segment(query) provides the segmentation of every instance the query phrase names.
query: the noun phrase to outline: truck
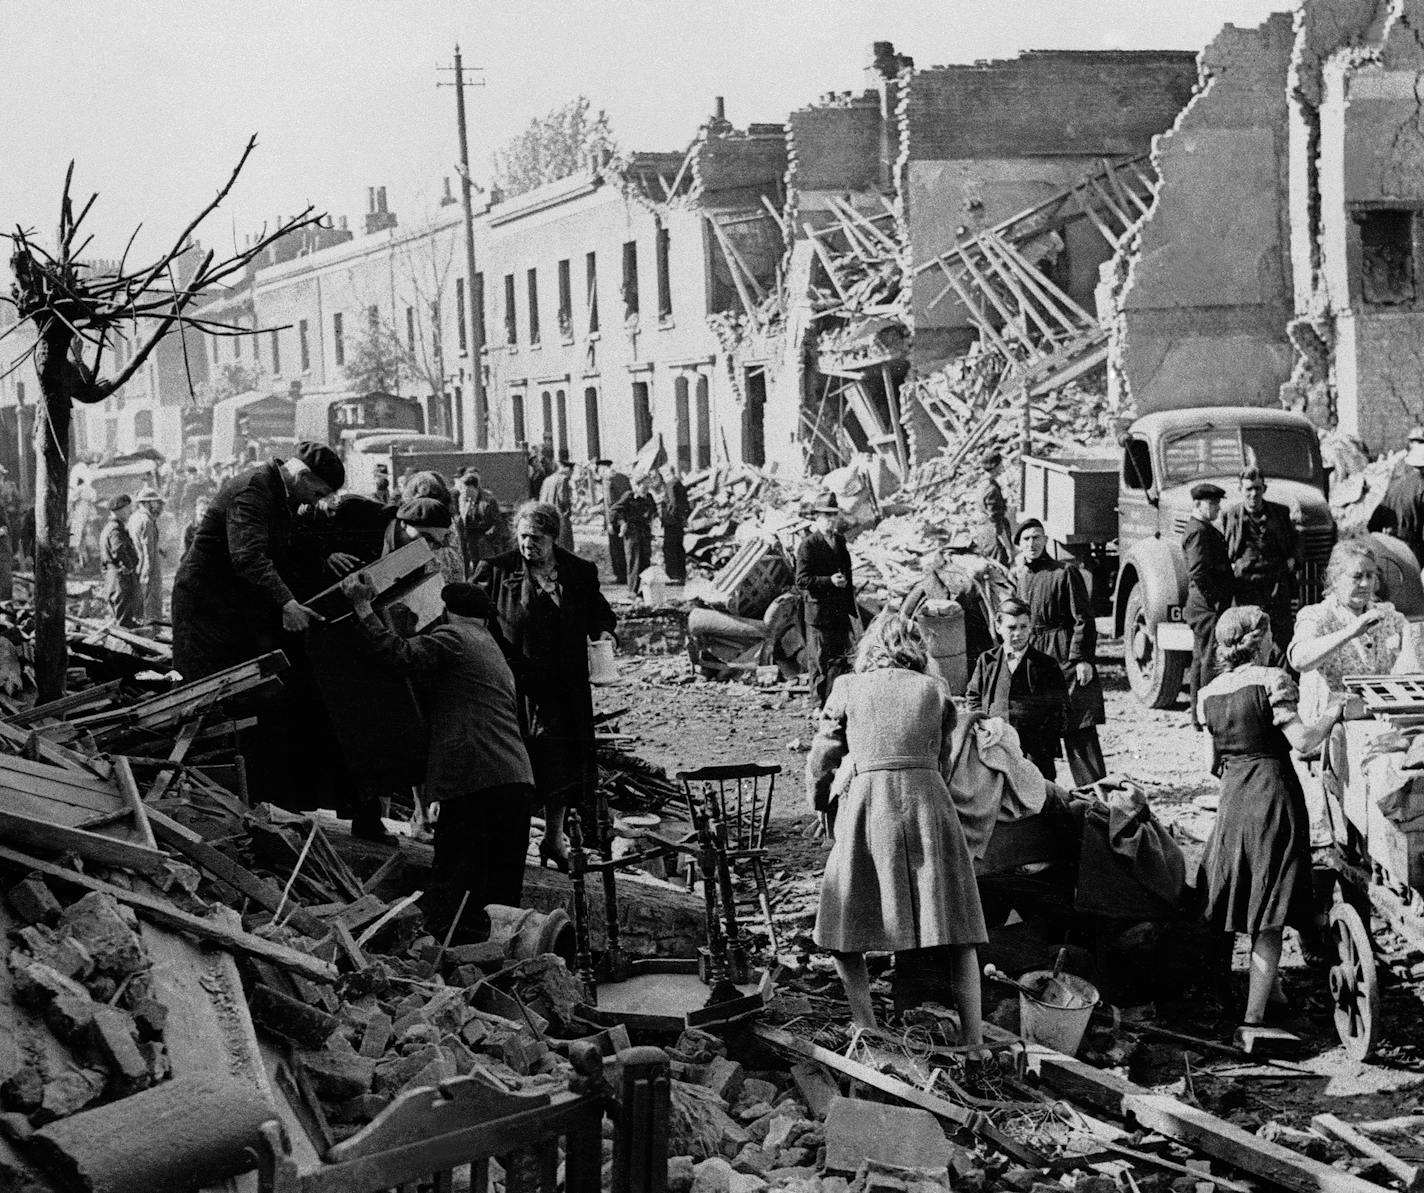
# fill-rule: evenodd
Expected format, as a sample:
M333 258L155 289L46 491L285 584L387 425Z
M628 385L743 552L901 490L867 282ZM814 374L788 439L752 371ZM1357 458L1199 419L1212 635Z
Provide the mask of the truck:
M1054 555L1074 559L1082 566L1098 613L1111 615L1115 632L1124 639L1125 670L1134 697L1149 708L1167 708L1177 699L1192 654L1193 636L1183 616L1188 584L1181 539L1191 512L1190 488L1202 481L1215 482L1233 497L1242 467L1253 464L1268 481L1267 499L1289 507L1300 536L1302 566L1298 576L1298 603L1319 601L1325 566L1337 533L1328 502L1328 482L1315 425L1299 413L1243 406L1161 410L1136 419L1121 437L1118 452L1050 460L1024 456L1022 516L1042 520Z
M432 470L449 480L461 469L473 468L480 474L482 486L492 492L506 510L516 507L528 497L528 463L526 453L519 450L466 451L451 439L410 432L389 431L342 437L338 450L345 464L348 490L372 495L375 491L378 464L386 467L394 491L400 477L408 473Z

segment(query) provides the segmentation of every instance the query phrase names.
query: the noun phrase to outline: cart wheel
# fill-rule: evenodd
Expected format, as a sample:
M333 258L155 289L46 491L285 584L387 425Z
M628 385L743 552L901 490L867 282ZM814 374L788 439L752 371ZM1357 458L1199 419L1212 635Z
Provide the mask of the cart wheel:
M1369 1056L1378 1038L1381 1014L1379 985L1370 933L1366 922L1350 903L1340 901L1331 908L1329 919L1331 936L1335 945L1337 960L1329 972L1329 984L1337 1033L1349 1057L1362 1062Z

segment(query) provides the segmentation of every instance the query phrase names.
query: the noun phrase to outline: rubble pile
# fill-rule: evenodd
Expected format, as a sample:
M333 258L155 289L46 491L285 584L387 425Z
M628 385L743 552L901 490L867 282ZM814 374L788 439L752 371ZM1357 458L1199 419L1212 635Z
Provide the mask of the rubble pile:
M811 495L817 490L814 482L787 481L748 464L717 466L687 479L687 488L693 511L685 529L688 560L714 572L730 559L739 546L738 529L747 524L760 524L768 510L791 507L802 497Z

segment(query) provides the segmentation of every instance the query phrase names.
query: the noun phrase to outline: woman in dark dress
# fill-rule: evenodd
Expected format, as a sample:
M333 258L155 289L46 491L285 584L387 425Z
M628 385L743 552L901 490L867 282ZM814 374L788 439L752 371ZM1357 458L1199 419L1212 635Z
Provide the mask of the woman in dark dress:
M1340 712L1340 701L1332 699L1320 720L1305 724L1297 715L1298 689L1285 671L1262 665L1272 646L1268 614L1256 606L1241 606L1223 612L1214 633L1222 673L1198 693L1198 714L1212 737L1212 772L1220 778L1220 800L1216 820L1203 856L1199 887L1205 890L1204 916L1214 928L1251 935L1252 951L1244 1027L1262 1024L1276 984L1283 928L1288 925L1306 931L1311 925L1309 826L1304 797L1291 760L1291 749L1309 754L1327 737Z
M529 501L518 510L515 522L517 548L479 563L473 581L485 588L497 610L500 630L508 645L524 711L526 742L538 793L546 811L545 834L539 846L541 859L567 869L568 845L562 828L568 803L590 798L596 778L594 727L587 650L589 641L612 637L617 618L599 588L596 565L556 546L561 517L551 505Z

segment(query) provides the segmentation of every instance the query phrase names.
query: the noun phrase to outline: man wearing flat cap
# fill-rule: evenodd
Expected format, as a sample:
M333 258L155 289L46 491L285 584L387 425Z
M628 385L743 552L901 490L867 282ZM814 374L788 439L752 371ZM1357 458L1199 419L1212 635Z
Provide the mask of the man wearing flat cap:
M453 940L463 943L488 938L489 918L483 909L489 904L520 906L530 818L535 794L533 772L523 739L514 676L488 624L493 609L485 592L474 584L446 584L441 595L447 612L443 622L408 640L391 631L373 611L374 588L364 574L358 573L343 580L342 589L351 600L365 638L379 659L413 678L422 687L429 719L425 795L440 807L434 833L434 879L424 905L430 929L441 939L454 927ZM466 907L457 924L453 923L468 892Z
M1414 427L1408 433L1406 455L1391 477L1380 507L1391 512L1395 520L1393 534L1408 544L1421 566L1424 566L1424 427Z
M306 441L297 444L292 457L256 466L225 480L195 531L192 547L179 567L173 590L173 666L190 682L279 647L282 633L300 634L317 618L295 597L282 573L290 548L298 508L314 504L345 485L345 470L337 454L325 444ZM328 561L334 571L353 561L333 556Z
M839 531L840 511L834 495L828 493L810 510L815 520L815 528L803 537L797 548L795 575L795 585L804 595L807 658L811 705L817 712L823 707L835 680L850 669L849 652L852 620L855 610L855 592L852 580L852 563L844 537Z
M127 525L133 510L132 499L126 494L119 494L108 503L109 517L100 536L100 558L104 576L103 591L113 620L121 627L138 626L142 610L138 573L139 555Z
M623 537L623 523L615 511L616 504L631 491L631 483L627 475L615 469L611 459L598 459L596 463L597 473L601 486L604 520L610 559L610 566L615 584L628 584L628 568Z
M1031 646L1054 660L1060 668L1069 699L1062 737L1063 749L1076 787L1102 780L1107 771L1096 726L1106 723L1105 705L1101 681L1096 668L1096 625L1086 585L1077 564L1065 564L1048 555L1046 530L1040 520L1029 517L1018 526L1014 537L1020 560L1013 575L1019 599L1028 606L1032 624Z
M1194 644L1189 680L1192 725L1200 730L1197 702L1198 691L1215 677L1215 629L1220 614L1230 607L1235 594L1236 582L1226 539L1216 525L1225 491L1213 482L1201 482L1189 491L1194 506L1181 542L1188 574L1188 595L1183 611L1184 619L1193 630Z
M162 496L151 484L141 490L136 499L137 508L128 527L138 553L137 577L140 591L142 619L147 622L161 621L163 613L162 557L159 520L164 504Z

